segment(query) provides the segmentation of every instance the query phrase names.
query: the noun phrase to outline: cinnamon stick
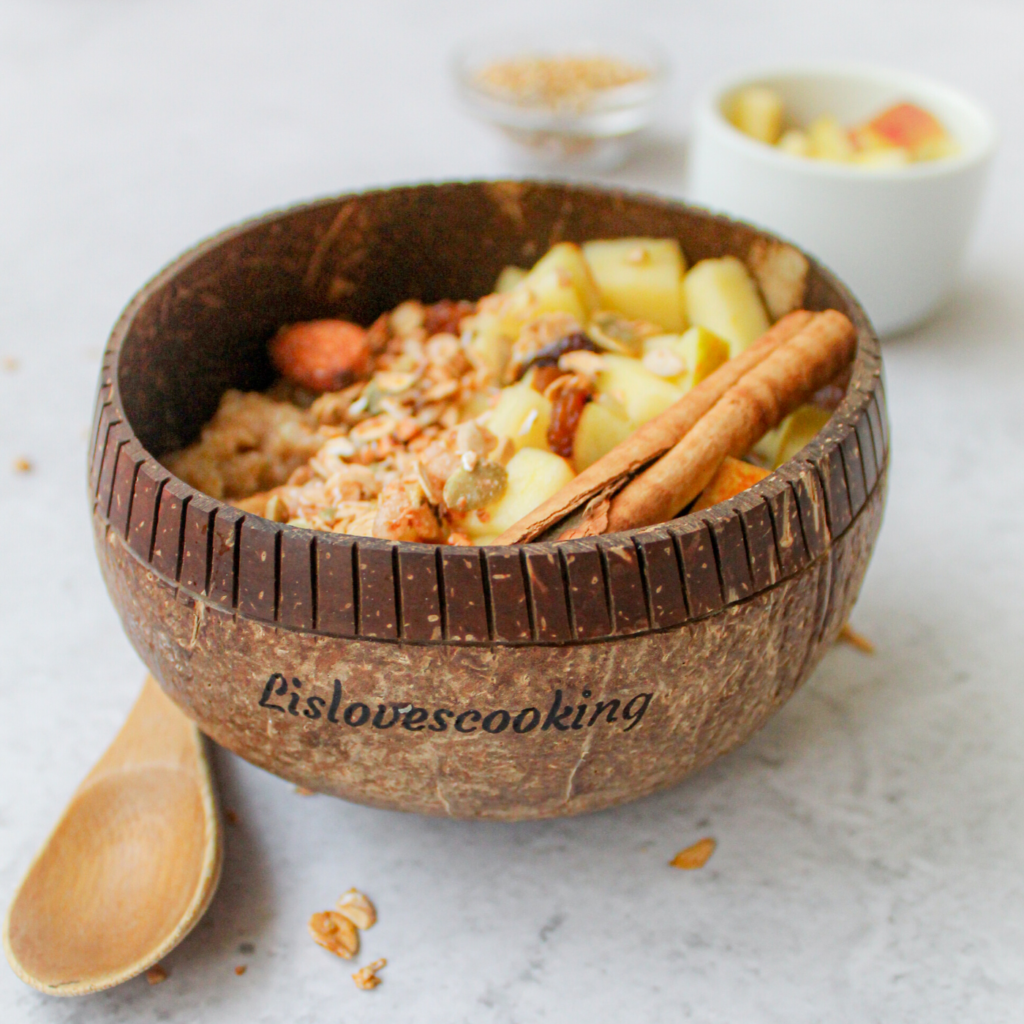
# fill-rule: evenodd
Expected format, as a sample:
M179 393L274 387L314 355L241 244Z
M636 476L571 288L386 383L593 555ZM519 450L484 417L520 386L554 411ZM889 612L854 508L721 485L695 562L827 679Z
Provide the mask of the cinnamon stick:
M596 498L605 500L625 485L631 477L672 448L719 400L732 386L810 323L815 315L803 310L797 310L782 318L748 349L725 363L661 414L642 426L628 438L577 476L558 492L496 538L494 544L522 543L535 539Z
M856 332L851 322L839 311L830 310L820 314L734 384L672 449L631 481L600 510L591 515L571 536L585 536L658 524L672 518L705 488L726 456L741 456L765 433L837 375L852 360L856 345Z

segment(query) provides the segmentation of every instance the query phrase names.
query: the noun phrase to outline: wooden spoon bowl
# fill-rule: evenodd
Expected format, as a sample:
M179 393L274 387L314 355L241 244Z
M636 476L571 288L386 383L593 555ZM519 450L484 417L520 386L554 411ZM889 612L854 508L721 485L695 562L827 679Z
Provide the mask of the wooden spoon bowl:
M97 548L105 579L132 643L170 696L216 741L301 786L380 806L455 816L510 819L564 815L605 807L667 786L743 741L805 681L844 623L856 597L880 526L888 461L888 436L879 344L859 304L833 276L812 260L806 306L844 311L858 329L858 350L847 395L818 437L780 470L728 502L655 528L584 540L497 548L442 548L295 529L242 513L187 486L158 463L160 456L193 440L227 388L256 389L271 383L265 343L283 323L334 315L367 323L409 296L428 301L484 295L505 264L529 265L556 240L645 235L678 237L690 262L727 253L744 257L762 231L675 202L589 187L533 182L480 182L392 189L332 199L265 217L226 232L180 258L137 295L114 330L105 357L97 403L90 477Z
M79 995L110 987L139 974L176 946L201 917L215 891L221 867L220 825L202 737L150 679L119 735L83 783L28 872L11 905L4 929L4 949L18 976L40 990L57 995Z

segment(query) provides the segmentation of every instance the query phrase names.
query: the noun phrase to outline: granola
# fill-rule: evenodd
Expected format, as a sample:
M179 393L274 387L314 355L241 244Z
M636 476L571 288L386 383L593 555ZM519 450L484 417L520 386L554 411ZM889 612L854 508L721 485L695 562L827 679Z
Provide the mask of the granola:
M387 962L386 958L381 958L365 966L353 974L352 977L357 987L363 990L371 990L375 988L383 981L378 977L376 972L386 966Z
M713 838L705 837L688 847L678 852L669 863L673 867L685 870L695 870L703 867L714 853L717 844Z
M336 906L336 911L349 919L360 930L370 929L377 921L375 906L365 895L355 888L351 888L338 899Z
M349 918L335 911L323 911L312 915L308 923L309 932L315 941L325 949L344 959L351 959L359 950L359 934L356 927Z
M150 967L145 973L146 980L151 985L156 985L161 983L167 979L168 975L166 969L159 963Z

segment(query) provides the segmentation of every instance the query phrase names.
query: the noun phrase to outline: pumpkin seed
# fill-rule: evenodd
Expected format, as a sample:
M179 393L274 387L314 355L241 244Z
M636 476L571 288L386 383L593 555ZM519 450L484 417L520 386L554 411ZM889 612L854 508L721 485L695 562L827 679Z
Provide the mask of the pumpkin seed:
M616 313L608 311L597 312L588 328L588 334L595 343L606 351L636 357L641 354L643 339L662 333L662 329L644 321L630 320Z
M508 475L503 465L481 458L470 472L461 464L449 477L445 485L443 495L445 504L450 508L466 511L482 508L498 500L504 493L507 487Z
M373 382L381 393L388 395L399 395L409 390L416 382L417 378L415 374L411 373L395 371L381 371L374 376Z

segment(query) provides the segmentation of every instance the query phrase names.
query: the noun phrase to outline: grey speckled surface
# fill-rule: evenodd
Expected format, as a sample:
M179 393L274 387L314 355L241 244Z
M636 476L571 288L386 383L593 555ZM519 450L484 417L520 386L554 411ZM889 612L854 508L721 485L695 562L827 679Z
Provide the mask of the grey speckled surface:
M1004 127L1002 148L960 293L933 322L886 347L894 452L887 520L853 623L878 645L872 658L845 647L830 653L808 685L752 742L677 789L615 811L562 823L483 825L421 819L296 795L289 786L223 753L216 760L227 806L235 810L222 886L203 925L165 962L171 977L155 989L138 980L107 994L66 1002L37 995L0 965L0 1020L18 1022L92 1022L533 1021L996 1022L1024 1020L1024 696L1019 611L1024 601L1023 296L1019 56L1024 14L1019 4L865 0L857 5L639 3L635 18L673 53L675 74L659 137L613 181L683 192L682 136L692 90L726 66L810 56L869 59L937 75L989 102ZM99 581L83 494L84 444L100 347L121 306L145 277L198 237L261 209L313 195L402 180L510 173L500 148L453 105L444 62L455 38L521 11L593 19L610 3L472 5L461 0L344 9L335 3L6 0L0 10L0 356L18 359L17 370L0 369L0 521L3 527L0 650L4 679L0 741L0 898L4 903L71 791L119 726L142 676ZM355 990L347 966L312 945L304 921L352 884L366 889L381 909L361 962L387 955L386 984L370 995ZM666 859L704 834L718 838L718 850L702 872L673 872ZM36 464L28 476L10 471L20 455Z

